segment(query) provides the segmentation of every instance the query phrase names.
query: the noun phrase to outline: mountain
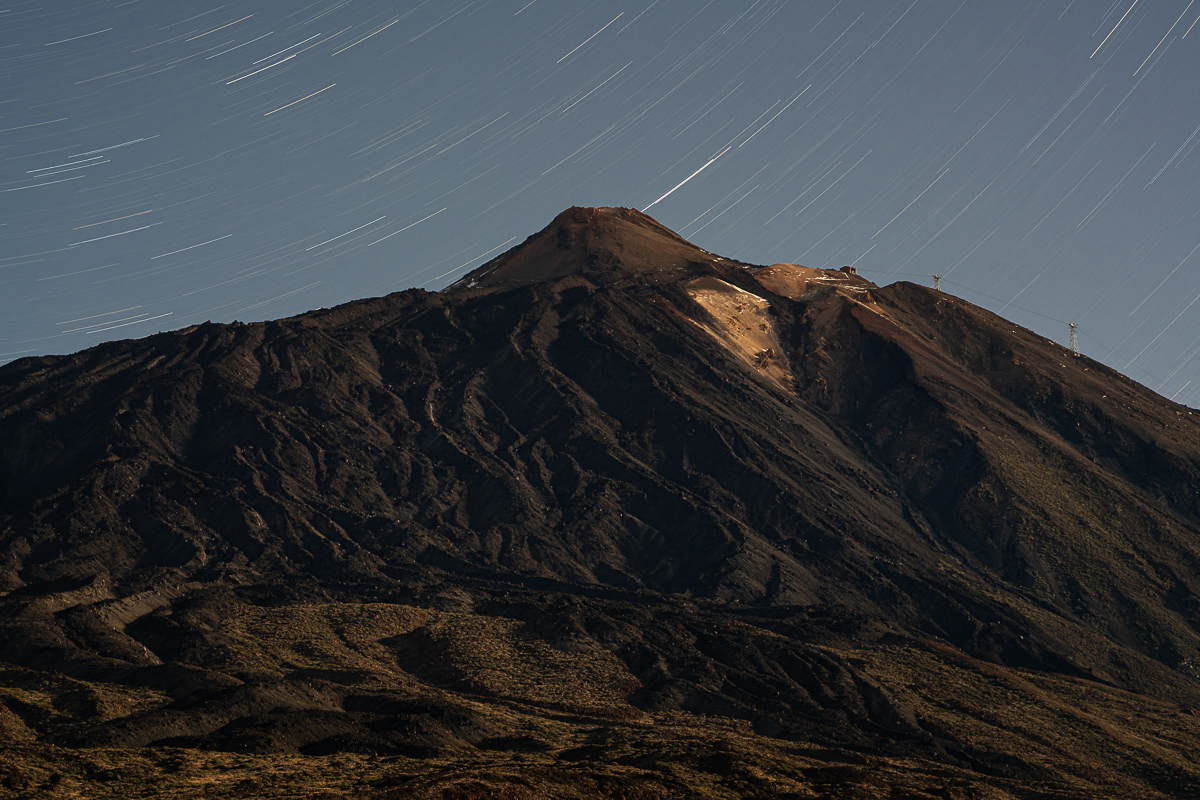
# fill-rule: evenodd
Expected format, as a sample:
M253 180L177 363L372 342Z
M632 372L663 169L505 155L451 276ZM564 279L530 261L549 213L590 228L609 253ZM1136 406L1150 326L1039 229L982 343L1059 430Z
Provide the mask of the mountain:
M785 264L758 266L707 253L635 209L572 207L525 241L437 294L412 290L263 324L207 324L67 355L23 359L0 369L0 786L23 796L201 792L240 797L1195 797L1200 789L1200 417L1100 364L956 297L905 282L880 287L853 273Z

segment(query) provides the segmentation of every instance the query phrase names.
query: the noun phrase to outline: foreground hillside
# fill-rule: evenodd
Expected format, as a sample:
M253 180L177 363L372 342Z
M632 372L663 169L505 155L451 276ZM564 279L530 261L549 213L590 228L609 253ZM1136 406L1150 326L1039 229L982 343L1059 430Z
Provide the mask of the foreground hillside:
M19 796L155 796L188 791L230 797L877 797L1183 797L1200 795L1200 418L1106 368L952 296L904 283L881 288L854 275L785 264L759 267L708 254L635 210L569 209L538 234L441 293L413 291L258 325L208 325L64 356L21 360L0 370L0 785Z

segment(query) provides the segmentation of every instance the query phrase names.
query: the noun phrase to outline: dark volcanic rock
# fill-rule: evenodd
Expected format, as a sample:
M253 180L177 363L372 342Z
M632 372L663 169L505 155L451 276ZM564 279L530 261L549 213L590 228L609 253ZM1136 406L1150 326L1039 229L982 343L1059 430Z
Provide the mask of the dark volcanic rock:
M431 752L512 740L536 751L546 745L453 712L349 708L343 690L301 688L299 671L270 690L228 666L230 609L348 600L377 601L523 620L533 638L560 649L615 654L641 686L628 701L641 710L743 718L767 736L935 754L956 764L981 764L840 651L932 637L986 663L1095 681L1162 700L1200 707L1200 418L1106 368L957 298L905 283L880 288L854 275L782 264L759 268L709 254L632 209L575 209L441 294L410 291L270 323L201 326L65 356L24 359L0 369L0 611L7 662L79 678L163 689L162 670L173 670L174 705L60 739L74 744L168 744L262 752ZM407 669L436 686L438 666L409 647Z

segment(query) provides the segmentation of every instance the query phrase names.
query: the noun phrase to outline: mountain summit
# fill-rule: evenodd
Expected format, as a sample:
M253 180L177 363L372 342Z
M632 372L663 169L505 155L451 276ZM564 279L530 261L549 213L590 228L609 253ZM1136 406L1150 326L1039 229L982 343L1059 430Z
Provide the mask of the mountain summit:
M94 771L63 772L63 755L101 746L132 770L183 780L202 764L233 764L231 753L253 754L259 796L291 791L271 777L287 755L307 754L305 778L325 786L334 762L366 783L337 785L357 796L666 796L791 797L892 788L920 798L953 786L994 797L1180 797L1199 784L1200 727L1200 417L1099 364L954 296L904 282L881 288L850 271L746 263L710 254L636 210L571 208L534 236L437 294L414 290L266 323L200 326L69 355L23 359L0 369L0 714L5 785L36 794L58 774L89 787Z
M718 259L636 209L607 207L595 208L573 207L558 215L550 224L515 247L473 271L450 287L449 291L471 288L509 288L572 275L583 275L602 281L639 276L656 279L679 274L689 263L702 264Z

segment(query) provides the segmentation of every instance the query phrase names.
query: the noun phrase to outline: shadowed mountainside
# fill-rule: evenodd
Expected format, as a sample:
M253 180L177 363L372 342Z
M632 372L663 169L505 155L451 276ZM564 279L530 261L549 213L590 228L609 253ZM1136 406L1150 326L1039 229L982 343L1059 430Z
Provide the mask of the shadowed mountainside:
M0 765L0 780L20 792L98 780L61 766L66 754L103 746L129 775L161 775L165 753L184 753L179 781L230 753L257 754L254 794L272 796L283 763L311 777L337 759L362 759L360 794L431 797L451 786L466 796L678 796L807 796L899 786L919 797L952 784L996 797L1177 796L1200 780L1193 758L1200 740L1200 418L1109 369L953 296L905 283L880 288L853 274L782 264L760 267L712 255L633 209L575 209L442 293L410 291L268 323L201 326L61 357L27 358L0 369L0 659L0 731L32 766Z

